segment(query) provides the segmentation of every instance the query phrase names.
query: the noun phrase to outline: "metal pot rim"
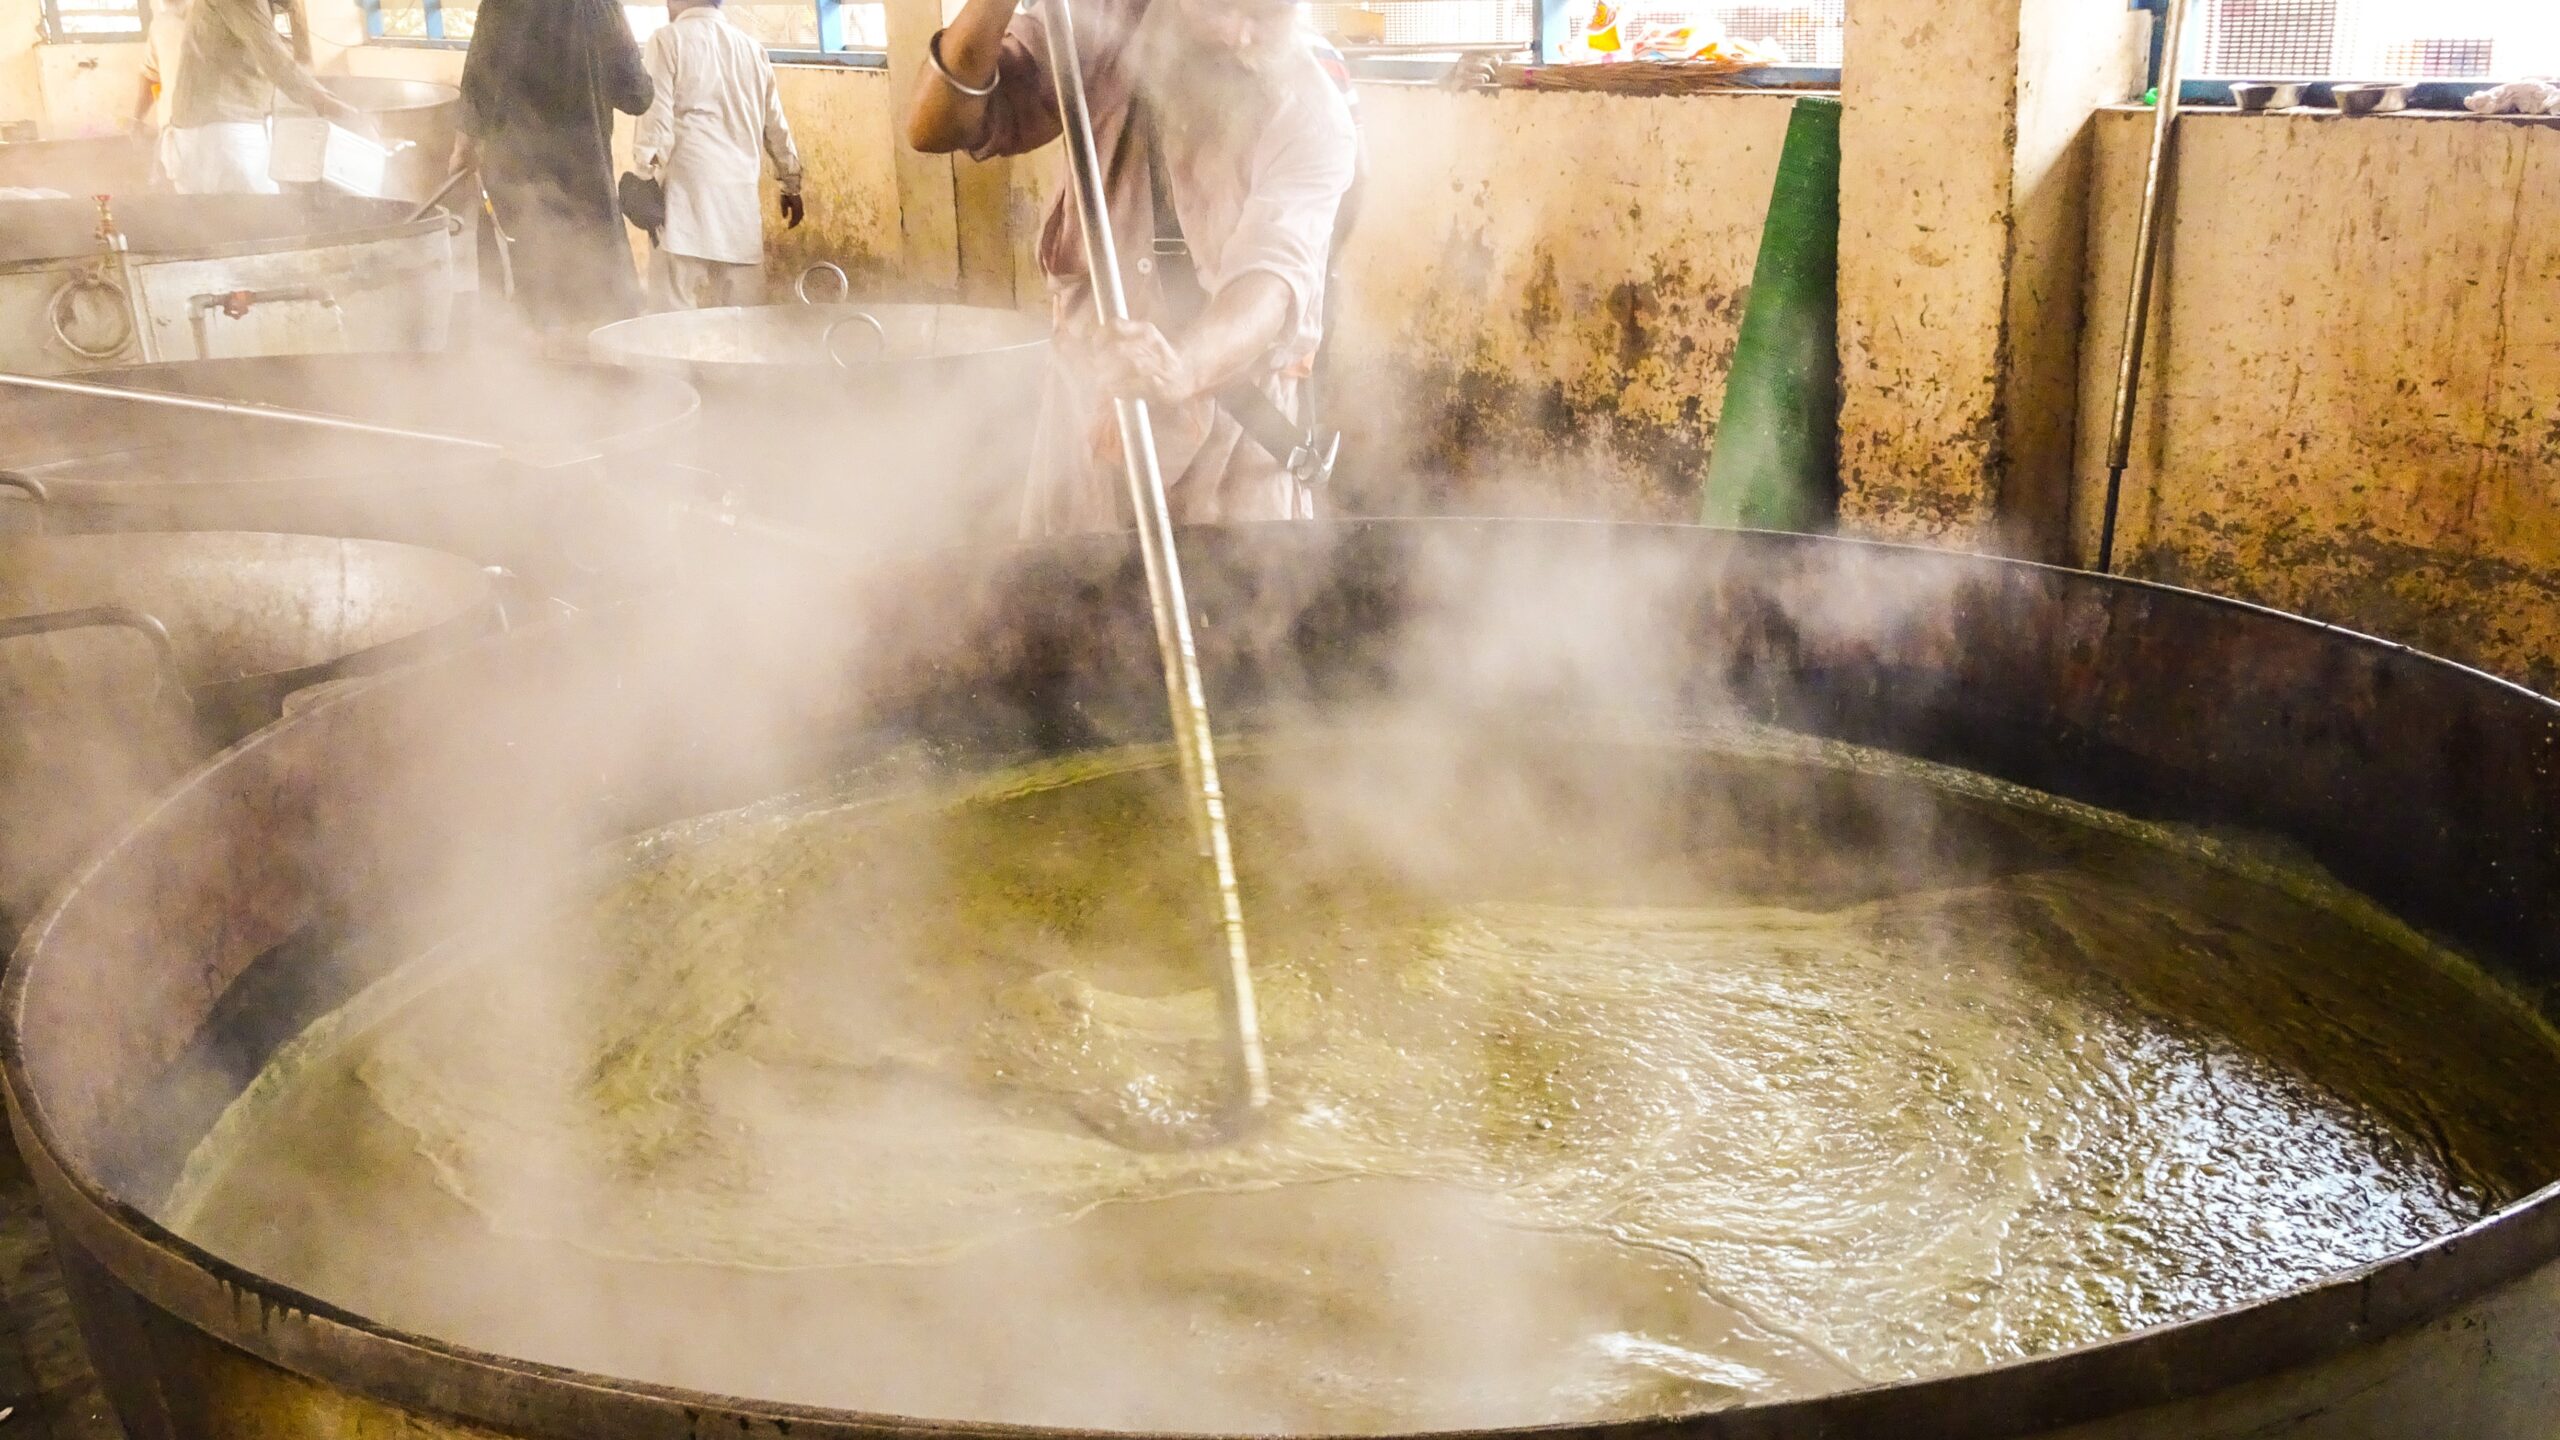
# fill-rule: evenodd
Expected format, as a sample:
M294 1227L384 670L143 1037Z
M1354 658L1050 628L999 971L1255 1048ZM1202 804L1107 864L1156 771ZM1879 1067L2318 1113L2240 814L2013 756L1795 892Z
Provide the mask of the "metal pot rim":
M422 628L322 660L268 670L243 672L195 682L190 688L200 694L248 688L293 688L335 675L363 674L437 652L470 631L495 594L495 581L486 569L463 557L421 545L373 539L246 531L124 531L53 535L31 534L0 537L0 557L25 549L110 549L160 543L179 549L210 549L253 541L308 553L334 552L407 557L422 566L446 572L455 585L459 602L450 614Z
M413 238L453 229L461 223L448 211L440 208L419 219L371 222L351 228L308 232L301 235L182 248L154 249L135 247L129 253L133 264L171 263L220 259ZM84 264L95 260L94 254L83 252L0 262L0 276L42 272L70 264ZM79 204L78 200L24 203ZM386 210L399 208L396 202L383 202Z
M40 479L53 505L110 507L140 505L212 494L285 493L356 484L369 491L431 490L446 484L456 468L452 460L429 460L430 451L414 450L420 463L368 470L356 477L323 466L305 473L260 472L251 474L134 479L103 473L64 473L68 468L98 465L97 456L75 455L11 464L0 450L0 470ZM643 423L629 424L622 409L603 423L575 428L557 438L595 445L608 459L661 457L666 443L698 419L703 403L700 391L678 374L640 375L595 361L543 361L542 372L563 372L596 382L599 391L641 384L661 386L660 403ZM392 369L462 363L438 352L360 351L322 356L290 355L228 357L121 366L83 373L82 378L113 384L144 384L156 379L214 375L231 368L284 370L323 362L332 369L369 366ZM200 387L178 384L162 387L182 393L209 393ZM15 503L14 498L0 494L0 504Z
M25 1000L48 938L102 868L230 758L280 744L334 707L319 707L287 718L188 775L58 892L26 932L0 986L0 1083L40 1190L75 1207L63 1225L125 1284L174 1315L289 1371L418 1412L536 1437L609 1433L641 1440L749 1432L750 1423L821 1440L954 1436L970 1440L1223 1440L1201 1432L1105 1430L914 1418L715 1395L510 1359L388 1327L220 1260L66 1165L42 1103L29 1091L22 1047ZM1673 1434L1705 1440L1884 1434L1916 1440L2002 1440L2214 1393L2373 1344L2499 1289L2560 1255L2560 1179L2477 1222L2419 1247L2247 1305L2131 1332L2106 1341L1956 1374L1768 1403L1635 1420L1429 1431L1371 1440L1646 1440ZM1903 543L1702 527L1509 518L1505 520L1344 522L1337 531L1458 524L1514 530L1605 527L1628 532L1694 533L1742 547L1848 549L2054 577L2172 605L2238 612L2263 623L2317 631L2386 657L2532 702L2560 727L2560 703L2498 677L2392 642L2252 603L2152 582ZM443 667L382 681L346 704L376 703ZM1232 529L1302 529L1314 522L1287 521Z
M861 360L835 365L820 360L796 361L703 359L668 353L650 343L663 331L701 327L716 319L733 324L763 324L768 315L815 315L849 319L861 313L948 310L1025 317L1026 329L1034 318L1029 313L992 307L935 304L929 302L827 303L712 308L675 314L638 316L604 325L589 334L587 352L593 362L618 368L684 376L705 382L752 377L839 377L844 384L922 366L1030 356L1050 345L1047 333L1029 334L1014 343L938 355Z

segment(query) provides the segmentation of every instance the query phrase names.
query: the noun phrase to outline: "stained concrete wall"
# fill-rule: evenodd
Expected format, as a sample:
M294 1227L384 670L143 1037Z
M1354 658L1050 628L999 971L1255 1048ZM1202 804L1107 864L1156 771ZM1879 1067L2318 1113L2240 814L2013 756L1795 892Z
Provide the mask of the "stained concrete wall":
M2062 548L2080 309L2081 257L2090 119L2097 106L2133 93L2149 16L2079 0L1936 0L1850 5L1847 15L1841 202L1842 524L1860 532L2053 558Z
M2175 183L2117 554L2126 572L2258 600L2417 644L2550 689L2560 689L2560 126L2451 117L2242 116L2192 111L2181 123ZM2072 532L2075 559L2093 560L2105 481L2105 438L2147 131L2147 113L2111 112L2101 118L2090 260L2091 314L2083 360Z
M114 133L129 121L136 106L143 47L130 43L82 45L46 45L38 47L47 133L57 135L86 135Z
M1628 519L1693 519L1792 99L1745 93L1658 99L1534 92L1462 94L1411 86L1366 86L1360 92L1373 167L1368 204L1348 255L1335 396L1358 470L1344 477L1346 505L1371 510L1455 509L1570 513Z

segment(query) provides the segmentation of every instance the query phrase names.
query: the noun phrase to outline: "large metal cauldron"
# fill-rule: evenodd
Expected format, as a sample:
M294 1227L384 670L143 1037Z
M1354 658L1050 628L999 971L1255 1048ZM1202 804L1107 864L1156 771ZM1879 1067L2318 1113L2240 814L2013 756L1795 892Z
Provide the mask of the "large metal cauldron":
M431 197L446 177L460 115L459 89L439 83L383 77L327 76L318 82L325 91L367 115L385 145L396 147L387 170L384 196L416 204Z
M57 191L73 197L103 193L126 194L143 188L150 175L150 151L142 141L128 134L0 143L0 187Z
M1069 750L1162 731L1163 696L1137 559L1111 536L1014 557L945 561L843 590L790 590L776 610L698 599L673 616L595 614L365 687L272 728L170 797L31 931L5 986L6 1076L13 1123L70 1264L88 1332L137 1440L382 1434L660 1439L1040 1434L791 1408L564 1374L397 1333L225 1265L146 1218L173 1158L149 1133L162 1078L183 1054L227 1056L241 1077L365 977L357 957L448 932L453 908L504 903L538 833L618 833L765 789L919 732L975 754ZM2403 916L2470 949L2527 1004L2560 1006L2560 704L2414 652L2280 614L2154 586L1976 557L1780 535L1550 523L1445 521L1195 532L1184 539L1212 688L1227 720L1355 706L1399 691L1417 654L1510 688L1507 701L1643 706L1659 721L1733 715L1911 753L2147 816L2282 835ZM1648 1423L1538 1435L2126 1440L2130 1437L2547 1437L2560 1406L2560 1188L2416 1252L2253 1306L1973 1374ZM1453 594L1536 623L1539 638L1448 654ZM865 643L782 640L778 617L830 617ZM634 733L615 742L577 697L599 693ZM775 703L809 753L771 755ZM1590 655L1622 683L1585 694Z
M640 490L694 423L697 397L680 379L491 355L396 354L227 360L135 368L94 376L109 383L306 408L383 423L599 454L597 466L534 468L444 446L402 443L106 400L18 391L0 393L0 530L264 530L391 540L431 546L515 570L551 593L571 593L639 558L615 487Z
M458 557L407 546L271 534L209 533L192 535L143 534L0 541L0 753L0 934L11 934L76 858L134 814L149 796L189 767L279 716L285 696L304 686L423 657L481 630L493 621L491 579Z
M824 304L726 308L653 315L604 327L590 338L590 356L605 363L686 376L705 397L698 463L735 483L757 509L856 544L897 547L1011 538L1016 533L1049 330L1045 318L1007 310L946 305Z
M111 212L127 248L119 252L100 245L97 204L87 199L11 202L0 230L0 368L44 375L121 364L233 356L443 348L458 288L470 263L470 237L458 220L441 212L410 221L410 203L316 194L288 196L146 196L117 198Z

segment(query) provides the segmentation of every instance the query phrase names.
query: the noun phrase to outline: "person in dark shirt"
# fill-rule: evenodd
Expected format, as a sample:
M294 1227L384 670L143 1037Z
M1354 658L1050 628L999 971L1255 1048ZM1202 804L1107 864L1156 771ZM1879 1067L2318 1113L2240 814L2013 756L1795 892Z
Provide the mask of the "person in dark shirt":
M638 116L648 111L654 92L641 52L615 0L482 0L462 79L460 128L453 168L477 167L508 243L517 305L525 320L552 342L579 342L594 327L638 313L641 296L617 199L611 148L613 111Z

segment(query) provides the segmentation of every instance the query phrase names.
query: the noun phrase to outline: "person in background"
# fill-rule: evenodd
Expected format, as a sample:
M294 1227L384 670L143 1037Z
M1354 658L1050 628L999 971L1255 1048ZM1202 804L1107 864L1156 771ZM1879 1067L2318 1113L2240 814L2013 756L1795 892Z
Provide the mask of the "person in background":
M276 193L279 188L270 176L271 122L279 92L353 132L371 136L374 128L359 111L329 95L278 34L268 0L196 0L189 6L178 72L171 81L169 172L174 189L187 194Z
M133 125L136 135L151 149L150 182L155 189L168 186L174 173L171 152L173 131L170 123L174 88L182 67L187 21L187 0L162 0L153 10L146 32Z
M789 228L805 220L799 156L781 104L773 68L762 44L726 19L719 0L669 0L670 23L650 38L645 61L656 94L638 130L635 159L640 173L663 183L666 219L650 264L649 297L653 309L666 310L761 304L764 299L764 229L758 185L762 159L769 156L780 185L779 211Z
M1027 535L1122 527L1127 500L1113 396L1149 400L1172 513L1181 524L1311 516L1314 496L1270 449L1248 437L1219 393L1245 384L1291 414L1321 337L1326 280L1337 215L1359 169L1359 138L1344 94L1310 50L1297 5L1285 0L1077 0L1079 49L1134 319L1106 333L1096 319L1071 194L1062 193L1039 244L1056 329L1023 528ZM972 0L933 41L906 119L909 142L930 154L963 149L981 158L1028 153L1058 137L1061 127L1048 70L1044 9L1016 16L1014 0ZM1157 262L1157 191L1167 193L1195 281L1186 297Z
M452 170L478 169L507 246L518 312L549 343L581 346L589 330L639 313L639 286L617 200L611 145L614 112L640 116L650 108L654 88L624 14L615 0L482 0L461 83L461 109Z

